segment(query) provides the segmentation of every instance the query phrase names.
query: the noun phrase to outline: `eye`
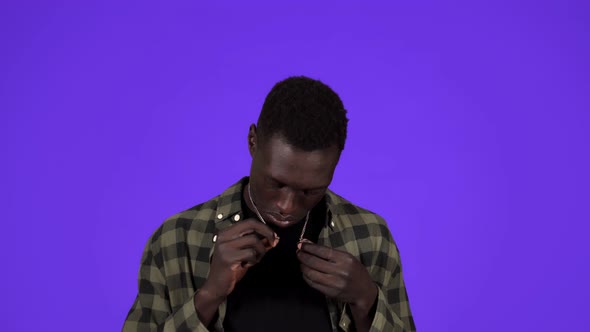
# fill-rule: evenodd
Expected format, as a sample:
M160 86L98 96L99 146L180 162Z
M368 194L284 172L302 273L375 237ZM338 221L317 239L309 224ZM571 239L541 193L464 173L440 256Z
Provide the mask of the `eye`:
M303 192L305 196L313 196L318 195L323 193L323 189L314 189L310 190L304 190Z
M284 187L286 185L282 183L275 180L270 180L269 183L270 187L274 189L280 189Z

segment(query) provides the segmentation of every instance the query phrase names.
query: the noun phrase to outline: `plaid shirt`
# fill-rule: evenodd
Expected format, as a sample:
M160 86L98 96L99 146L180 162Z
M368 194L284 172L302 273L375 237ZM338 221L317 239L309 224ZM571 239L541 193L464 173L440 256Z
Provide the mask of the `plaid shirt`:
M241 201L243 187L247 182L247 177L238 182L213 199L168 218L154 233L148 241L142 257L139 275L139 292L124 324L123 331L209 331L200 321L194 307L194 294L204 283L208 275L210 260L214 250L213 236L221 230L244 218ZM402 275L399 252L385 221L379 216L354 205L329 190L326 194L327 219L317 243L350 253L365 265L379 289L374 319L370 332L395 331L416 331ZM347 312L345 304L327 297L327 302L333 331L354 331L353 322ZM223 331L223 322L226 310L226 302L219 307L217 320L214 325L216 331Z

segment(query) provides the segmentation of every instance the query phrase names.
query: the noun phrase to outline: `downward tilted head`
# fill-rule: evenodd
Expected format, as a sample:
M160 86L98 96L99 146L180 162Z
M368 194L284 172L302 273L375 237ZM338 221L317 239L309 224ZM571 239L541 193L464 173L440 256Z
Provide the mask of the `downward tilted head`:
M332 180L333 174L346 140L348 119L341 99L331 88L317 80L301 76L288 78L276 84L266 98L256 126L251 124L248 136L248 146L253 159L250 176L250 182L253 199L264 218L281 227L286 227L298 222L320 201Z

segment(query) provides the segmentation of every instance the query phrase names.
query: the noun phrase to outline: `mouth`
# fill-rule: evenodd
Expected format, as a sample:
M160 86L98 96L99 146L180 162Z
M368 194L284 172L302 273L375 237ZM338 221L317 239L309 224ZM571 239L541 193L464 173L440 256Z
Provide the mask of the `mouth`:
M266 218L275 225L276 225L282 228L288 227L293 225L299 222L299 220L295 218L290 217L288 218L283 218L274 214L268 213L266 213Z

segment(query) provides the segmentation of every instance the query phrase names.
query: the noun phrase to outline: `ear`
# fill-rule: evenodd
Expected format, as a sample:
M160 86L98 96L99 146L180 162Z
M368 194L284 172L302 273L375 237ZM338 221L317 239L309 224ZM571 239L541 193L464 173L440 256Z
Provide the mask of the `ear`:
M257 134L256 129L257 129L255 124L251 124L248 134L248 148L251 156L254 157L254 155L258 146L257 143Z

